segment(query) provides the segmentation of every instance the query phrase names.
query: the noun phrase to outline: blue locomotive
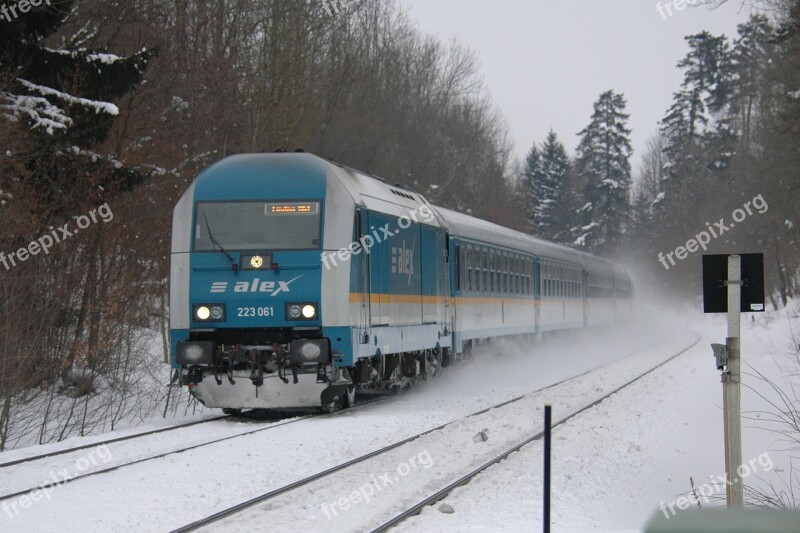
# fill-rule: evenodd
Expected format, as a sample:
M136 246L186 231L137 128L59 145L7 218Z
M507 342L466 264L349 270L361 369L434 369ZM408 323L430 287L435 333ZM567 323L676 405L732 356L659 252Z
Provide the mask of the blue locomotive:
M405 388L416 380L438 375L445 366L470 355L473 345L499 336L541 336L543 332L606 324L630 317L632 286L628 272L611 262L443 208L432 206L417 192L307 153L240 154L224 159L203 171L176 204L173 220L170 297L171 362L178 377L204 405L232 411L249 408L321 405L324 409L353 406L357 388Z

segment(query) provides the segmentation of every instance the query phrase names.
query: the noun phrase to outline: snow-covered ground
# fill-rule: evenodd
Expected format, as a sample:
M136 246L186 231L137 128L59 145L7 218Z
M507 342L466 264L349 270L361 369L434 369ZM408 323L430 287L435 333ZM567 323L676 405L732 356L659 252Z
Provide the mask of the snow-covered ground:
M552 477L552 527L559 531L605 531L640 530L663 504L667 514L677 507L678 499L691 493L690 477L701 490L700 504L707 507L724 505L725 488L720 479L725 473L720 373L715 368L710 342L723 342L727 331L723 316L698 316L686 322L704 338L692 350L554 431ZM400 531L438 530L507 531L541 530L542 515L542 443L537 441L456 491L444 501L456 512L445 515L434 505L403 524ZM743 320L742 351L744 364L743 389L742 409L747 417L764 417L757 412L768 407L758 394L776 397L762 380L752 375L753 369L787 386L786 372L798 373L796 361L800 330L796 303L788 309L766 315L754 315ZM765 422L745 421L743 431L743 461L755 468L745 479L746 484L763 488L769 481L780 488L788 478L789 458L785 443L768 429L777 429ZM552 398L555 419L564 399Z
M540 428L542 405L552 402L555 420L663 360L680 346L690 344L696 331L703 339L691 349L650 375L553 431L553 526L560 531L640 529L663 502L668 505L690 490L689 476L698 486L724 474L722 447L721 387L709 345L726 337L723 318L695 316L655 328L649 321L615 333L584 332L516 353L507 345L494 346L480 359L443 377L438 383L337 416L309 419L127 467L51 489L36 501L13 498L0 503L0 531L167 531L283 485L500 402L593 369L599 370L476 417L459 421L344 475L304 488L300 503L278 499L211 527L216 530L252 530L345 531L374 526L477 464ZM443 501L455 512L443 513L438 503L400 525L401 531L541 530L541 443L533 443L454 492ZM77 474L145 458L150 454L254 428L253 422L214 422L151 437L143 442L130 441L0 470L0 495L51 480L53 476ZM785 310L743 322L743 361L769 376L777 377L786 372L796 354L791 332L798 327L797 306L792 316ZM744 461L754 460L758 471L745 479L749 485L788 468L784 446L756 423L745 424ZM400 473L381 498L341 505L338 499L387 473ZM45 447L9 451L0 457L5 462L43 452ZM743 402L746 412L763 408L763 401L745 387ZM768 388L745 376L745 385ZM77 444L75 439L46 449ZM484 428L487 439L474 438Z

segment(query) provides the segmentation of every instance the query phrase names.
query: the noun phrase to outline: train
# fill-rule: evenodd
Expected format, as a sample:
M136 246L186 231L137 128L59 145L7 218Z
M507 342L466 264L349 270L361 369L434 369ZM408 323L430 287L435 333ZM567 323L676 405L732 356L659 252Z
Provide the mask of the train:
M244 409L316 406L329 411L354 406L357 390L374 389L402 390L421 380L435 379L447 366L472 357L475 346L504 336L535 341L548 333L606 325L632 318L633 284L627 269L611 261L429 203L419 192L307 152L239 154L224 158L202 171L179 199L173 211L170 276L170 361L176 381L205 406L234 414Z

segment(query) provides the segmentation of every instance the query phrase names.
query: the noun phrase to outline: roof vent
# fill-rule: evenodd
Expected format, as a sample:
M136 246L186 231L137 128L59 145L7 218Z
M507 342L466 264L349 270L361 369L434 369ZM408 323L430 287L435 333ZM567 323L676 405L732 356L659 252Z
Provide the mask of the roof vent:
M414 200L414 197L411 195L397 190L393 188L389 188L391 192L396 195L407 199Z

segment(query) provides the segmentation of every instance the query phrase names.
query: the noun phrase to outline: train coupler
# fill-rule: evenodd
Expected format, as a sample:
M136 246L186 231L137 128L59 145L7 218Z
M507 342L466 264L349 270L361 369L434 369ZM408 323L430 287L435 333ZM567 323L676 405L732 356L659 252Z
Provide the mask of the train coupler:
M260 362L260 357L258 351L254 350L254 356L253 365L250 377L252 384L257 387L264 385L264 376L263 378L264 371L262 366Z
M188 369L187 380L187 384L199 384L203 379L203 371L202 367L198 366L193 366Z

